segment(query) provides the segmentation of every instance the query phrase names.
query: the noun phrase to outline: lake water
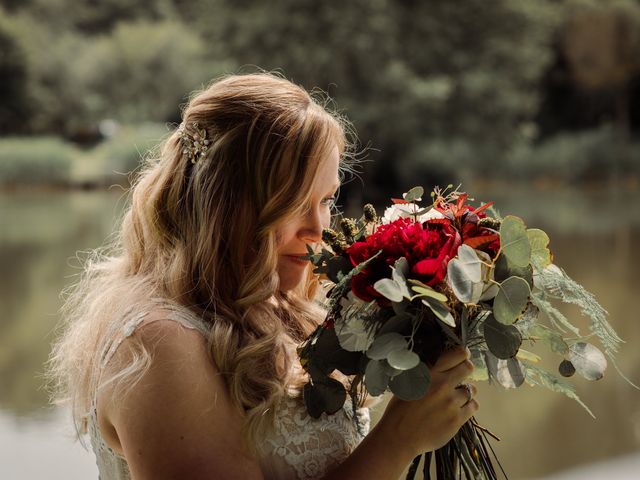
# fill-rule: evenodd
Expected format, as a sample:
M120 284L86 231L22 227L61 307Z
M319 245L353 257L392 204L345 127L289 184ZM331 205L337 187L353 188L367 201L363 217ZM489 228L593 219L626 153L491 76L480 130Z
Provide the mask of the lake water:
M68 413L49 408L40 378L54 333L62 288L72 283L79 270L75 254L100 245L108 237L124 204L122 191L54 193L24 192L0 195L0 479L79 479L98 478L93 455L74 443ZM511 479L636 478L640 465L640 392L627 385L611 367L603 380L593 384L575 377L576 391L598 418L594 420L574 402L559 394L525 386L511 392L480 383L478 421L503 440L493 445ZM478 193L477 199L495 200L502 214L515 213L526 219L528 226L544 229L551 236L555 262L596 295L610 314L610 321L627 342L618 356L620 369L637 383L640 379L640 318L636 303L640 294L640 191L534 189L512 186L493 190L502 194ZM584 332L587 324L576 309L564 309ZM557 358L544 354L554 361L544 365L553 370ZM526 349L544 353L538 346ZM574 473L558 473L574 467Z

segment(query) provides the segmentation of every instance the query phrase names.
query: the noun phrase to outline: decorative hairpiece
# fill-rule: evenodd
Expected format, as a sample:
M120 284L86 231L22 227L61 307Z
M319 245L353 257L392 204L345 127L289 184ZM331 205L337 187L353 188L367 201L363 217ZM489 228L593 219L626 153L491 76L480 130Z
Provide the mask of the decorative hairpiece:
M195 164L207 152L210 142L207 138L207 134L206 129L200 128L198 123L194 122L191 124L194 132L193 134L187 132L185 122L182 122L178 129L183 149L182 151L183 155L190 159L191 163Z

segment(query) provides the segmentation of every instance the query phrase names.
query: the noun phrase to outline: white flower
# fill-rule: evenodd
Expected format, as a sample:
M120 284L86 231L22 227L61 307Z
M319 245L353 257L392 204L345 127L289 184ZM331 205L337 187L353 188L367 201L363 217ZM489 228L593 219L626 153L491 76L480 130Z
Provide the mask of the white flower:
M421 207L413 203L407 203L405 204L394 204L386 209L382 218L382 223L385 224L390 223L400 218L414 218L415 213L423 210ZM433 208L428 211L420 215L418 215L417 220L421 223L431 219L444 218L444 215L440 212Z

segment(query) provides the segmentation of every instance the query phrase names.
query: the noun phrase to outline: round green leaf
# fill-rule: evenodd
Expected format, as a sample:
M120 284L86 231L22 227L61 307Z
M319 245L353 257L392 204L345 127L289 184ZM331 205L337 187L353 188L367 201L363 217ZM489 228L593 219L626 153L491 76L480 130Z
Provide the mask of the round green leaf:
M314 418L319 418L322 413L333 414L342 408L346 399L346 392L342 383L332 378L326 378L321 382L307 383L303 389L303 398L309 414Z
M374 396L378 396L385 392L387 388L390 379L390 375L388 373L388 368L385 360L370 360L365 369L364 383L368 393Z
M607 361L604 355L598 348L591 344L583 342L579 342L569 347L569 351L568 358L574 366L576 371L585 378L589 380L598 380L602 378L607 367Z
M378 332L378 336L387 333L393 333L393 332L402 334L403 333L409 334L411 332L412 320L412 316L406 313L401 313L391 317L383 323Z
M375 290L386 298L393 302L401 302L403 299L403 291L401 287L397 282L392 279L386 278L377 281L373 286L374 290Z
M550 264L551 264L551 254L548 248L550 240L547 234L543 230L537 229L528 229L527 232L528 237L531 248L531 264L539 271Z
M485 358L490 377L497 381L502 386L508 389L520 387L524 382L525 378L521 363L516 358L502 359L497 358L489 351L485 353Z
M500 284L500 290L495 297L493 307L493 313L498 321L506 325L512 324L524 311L529 301L530 295L530 288L527 282L523 279L519 277L511 277Z
M426 298L422 300L422 303L430 308L437 318L447 325L455 328L455 320L446 304L440 302L434 299L430 298Z
M377 337L369 348L366 353L368 357L374 360L381 360L386 359L390 352L397 350L402 350L407 349L408 344L404 336L394 332L386 333Z
M518 267L509 263L506 256L500 254L495 263L494 278L496 281L501 282L512 276L516 276L525 279L530 286L530 288L533 288L533 269L531 265L528 265L524 267Z
M390 390L398 397L403 400L408 401L419 399L425 394L428 389L430 382L430 373L425 363L421 362L413 369L407 370L392 378L389 383Z
M409 370L415 367L420 362L420 358L417 354L410 350L393 350L387 357L387 361L391 367L400 370Z
M436 300L441 302L445 302L449 299L445 295L427 286L423 286L413 285L411 289L419 295L417 296L422 296L434 298Z
M424 193L424 188L420 186L417 186L412 188L407 192L403 194L403 199L409 203L413 203L417 201L421 201L422 197Z
M501 251L514 266L525 267L530 264L531 250L529 240L524 222L520 218L510 215L503 218L500 228L500 233Z
M489 315L484 324L484 337L488 348L493 355L500 359L506 359L514 357L517 353L522 343L522 338L517 328L512 325L505 325L497 321L493 315Z
M362 352L367 350L373 342L373 335L371 331L367 329L364 321L361 316L353 315L352 316L346 317L342 323L336 326L335 330L341 347L350 352Z

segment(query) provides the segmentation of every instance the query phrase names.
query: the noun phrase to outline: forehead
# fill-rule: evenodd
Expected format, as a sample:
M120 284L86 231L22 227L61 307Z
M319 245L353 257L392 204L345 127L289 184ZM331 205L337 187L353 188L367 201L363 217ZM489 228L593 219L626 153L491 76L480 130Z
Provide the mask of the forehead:
M339 171L340 157L338 148L337 146L332 149L330 154L320 162L314 181L314 189L323 190L329 190L337 188L340 184L339 175Z

